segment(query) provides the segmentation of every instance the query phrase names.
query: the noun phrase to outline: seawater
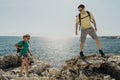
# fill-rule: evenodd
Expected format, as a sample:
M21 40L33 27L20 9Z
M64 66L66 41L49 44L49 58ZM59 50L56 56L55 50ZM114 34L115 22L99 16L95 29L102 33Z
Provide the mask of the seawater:
M56 39L44 37L31 37L30 44L29 42L30 46L30 49L33 55L40 58L43 61L48 63L53 64L54 67L60 67L65 61L66 60L71 58L77 55L79 55L79 46L80 42L79 38L74 37L73 39L73 37L69 38L60 38ZM16 47L15 49L14 44L22 40L22 38L20 37L4 36L0 36L0 56L5 56L3 55L14 53L16 52ZM99 38L100 40L103 51L107 54L120 54L120 39L113 39ZM98 51L97 47L95 43L91 38L87 38L85 45L84 52L85 55L90 54L99 54Z

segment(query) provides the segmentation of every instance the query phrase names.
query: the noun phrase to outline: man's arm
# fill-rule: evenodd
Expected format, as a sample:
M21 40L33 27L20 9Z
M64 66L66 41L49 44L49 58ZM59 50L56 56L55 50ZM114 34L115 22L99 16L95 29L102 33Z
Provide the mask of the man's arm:
M95 28L95 31L97 31L96 22L94 18L92 18L91 22L92 22Z
M76 21L75 28L75 34L78 35L78 25L79 25Z
M79 22L79 18L80 17L76 16L76 20L75 27L75 34L78 35L78 30Z

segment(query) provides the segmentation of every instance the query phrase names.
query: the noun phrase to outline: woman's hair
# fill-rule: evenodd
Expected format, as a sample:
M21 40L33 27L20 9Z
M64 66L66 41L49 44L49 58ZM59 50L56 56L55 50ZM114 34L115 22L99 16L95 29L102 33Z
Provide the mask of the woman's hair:
M30 36L29 34L25 34L27 35L23 35L23 39L27 37L31 37Z
M30 37L30 34L26 34L27 37Z
M80 8L84 9L85 7L85 5L81 4L77 7Z
M23 39L27 37L26 35L23 35Z

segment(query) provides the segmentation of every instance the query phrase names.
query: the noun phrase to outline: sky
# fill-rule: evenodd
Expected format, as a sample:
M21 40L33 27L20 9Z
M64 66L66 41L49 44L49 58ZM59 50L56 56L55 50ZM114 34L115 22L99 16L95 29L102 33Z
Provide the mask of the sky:
M100 36L105 36L120 35L120 20L119 22L120 16L120 4L120 0L78 0L0 0L0 36L20 36L24 34L28 33L33 36L37 36L60 37L65 37L69 36L71 37L75 36L75 19L79 12L78 12L77 8L79 4L85 4L86 8L86 10L90 11L94 16L95 19L97 23L98 32L96 33Z

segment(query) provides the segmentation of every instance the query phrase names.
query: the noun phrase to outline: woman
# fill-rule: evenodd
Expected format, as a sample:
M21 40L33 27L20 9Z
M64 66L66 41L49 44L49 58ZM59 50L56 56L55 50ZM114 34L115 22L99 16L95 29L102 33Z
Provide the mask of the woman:
M28 41L29 43L30 37L29 39L27 35L24 35L23 37L23 41L21 41L16 44L15 43L15 47L18 49L19 47L20 51L19 53L22 59L22 62L19 76L21 77L22 75L22 73L25 66L26 74L27 78L28 76L28 66L29 66L27 58L29 54L31 57L31 54L29 50L29 46ZM29 52L29 53L28 54L28 52Z

